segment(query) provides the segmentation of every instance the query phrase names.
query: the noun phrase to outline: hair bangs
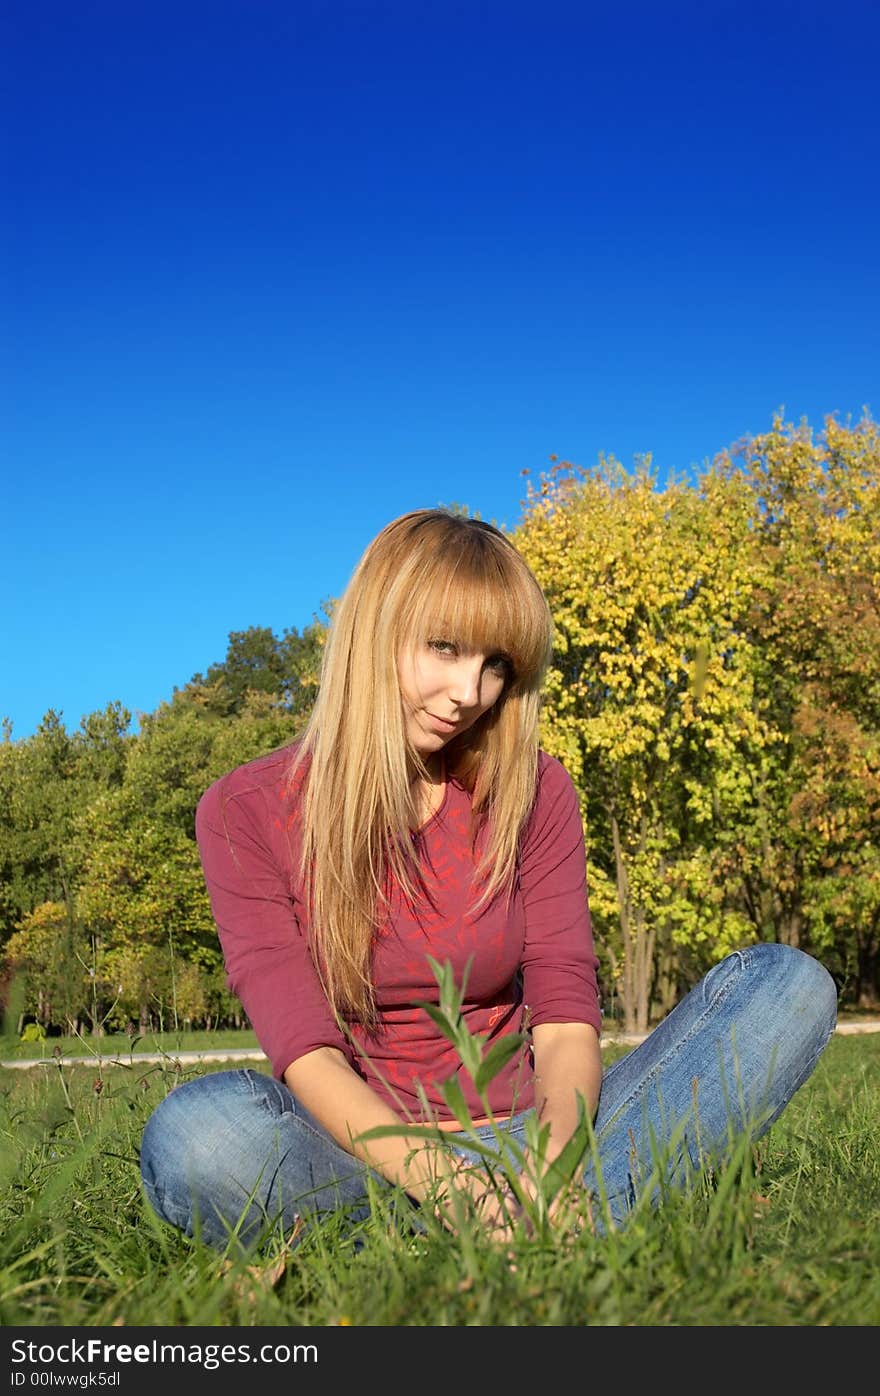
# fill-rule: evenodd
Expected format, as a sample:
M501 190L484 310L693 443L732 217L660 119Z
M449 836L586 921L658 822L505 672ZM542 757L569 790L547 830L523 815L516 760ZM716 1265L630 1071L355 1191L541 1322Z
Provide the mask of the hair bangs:
M463 648L489 655L501 654L510 661L513 682L529 687L541 678L549 659L552 642L552 623L546 601L537 584L512 551L506 557L496 545L491 544L456 555L448 553L433 557L430 571L407 609L406 638L412 644L431 639L446 639Z

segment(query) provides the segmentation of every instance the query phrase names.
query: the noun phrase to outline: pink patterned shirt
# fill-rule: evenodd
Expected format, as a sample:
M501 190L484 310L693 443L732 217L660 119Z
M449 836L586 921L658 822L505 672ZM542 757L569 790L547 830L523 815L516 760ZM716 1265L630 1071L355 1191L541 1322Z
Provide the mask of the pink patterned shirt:
M544 1023L583 1022L601 1028L595 955L587 900L584 837L575 788L562 763L540 751L536 799L521 840L517 872L510 897L495 897L477 917L472 914L475 855L470 846L470 793L453 778L447 780L442 805L414 836L431 904L414 910L393 886L390 914L374 945L373 974L381 1027L372 1037L355 1021L347 1038L336 1021L316 974L308 944L308 916L297 871L297 799L287 780L292 748L285 747L241 766L213 783L197 805L196 831L206 884L224 955L229 987L241 1000L275 1075L280 1078L294 1059L323 1045L339 1048L362 1078L399 1113L411 1119L425 1119L421 1091L438 1121L452 1118L438 1085L455 1074L474 1118L486 1116L485 1105L453 1048L418 1001L439 1002L439 988L427 958L450 963L458 986L467 972L463 1014L471 1033L485 1037L485 1051L502 1036ZM486 1089L490 1112L503 1117L533 1104L533 1081L528 1050L516 1052Z

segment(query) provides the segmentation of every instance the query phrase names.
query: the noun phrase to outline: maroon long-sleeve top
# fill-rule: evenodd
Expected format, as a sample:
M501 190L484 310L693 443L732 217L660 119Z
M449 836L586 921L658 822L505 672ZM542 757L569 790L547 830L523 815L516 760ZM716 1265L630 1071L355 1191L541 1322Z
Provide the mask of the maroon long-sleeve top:
M308 912L298 871L299 799L288 779L292 748L287 747L243 765L213 783L198 803L196 831L205 879L223 950L229 988L239 996L275 1075L280 1078L293 1060L323 1045L339 1048L362 1078L400 1114L424 1120L423 1094L435 1119L452 1119L439 1084L455 1074L474 1118L486 1115L485 1104L453 1047L418 1001L437 1004L440 990L428 959L451 963L457 985L467 978L462 1013L470 1031L486 1038L484 1051L504 1035L546 1023L585 1022L601 1030L596 964L588 906L583 829L573 782L560 762L540 751L536 799L522 837L512 893L495 897L477 916L471 910L477 899L473 875L481 844L471 849L469 791L449 777L440 807L413 838L430 901L414 909L393 885L390 912L375 942L372 964L380 1028L371 1036L355 1021L343 1032L332 1012L310 956ZM532 1105L534 1096L530 1054L526 1048L514 1054L486 1089L491 1113L503 1116Z

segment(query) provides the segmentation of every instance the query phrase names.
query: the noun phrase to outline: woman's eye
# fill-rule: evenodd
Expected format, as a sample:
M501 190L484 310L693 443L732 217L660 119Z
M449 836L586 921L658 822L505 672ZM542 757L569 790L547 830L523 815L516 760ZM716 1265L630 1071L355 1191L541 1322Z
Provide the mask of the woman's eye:
M493 669L497 673L505 677L510 673L511 667L509 659L503 655L495 655L486 660L486 667Z
M508 657L502 654L497 654L488 657L484 663L484 669L488 669L505 678L512 675L512 664ZM440 639L431 639L426 642L427 647L435 653L444 657L456 657L459 652L456 642Z

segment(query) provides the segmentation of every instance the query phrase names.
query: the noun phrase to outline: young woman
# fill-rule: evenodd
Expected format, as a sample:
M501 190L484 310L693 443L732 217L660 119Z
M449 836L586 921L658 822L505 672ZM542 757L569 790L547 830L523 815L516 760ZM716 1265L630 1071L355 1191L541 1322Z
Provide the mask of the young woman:
M394 520L369 544L330 624L316 706L299 741L229 772L198 803L196 835L230 985L242 1001L273 1072L225 1071L198 1078L173 1090L147 1122L140 1161L147 1195L159 1217L216 1245L255 1245L279 1222L288 1235L304 1217L344 1207L356 1218L368 1211L368 1174L379 1189L398 1184L416 1204L429 1203L452 1228L472 1206L491 1235L504 1236L517 1221L517 1204L491 1181L458 1117L462 1100L486 1144L513 1143L509 1169L521 1167L532 1116L548 1131L545 1146L522 1173L526 1198L577 1129L581 1110L594 1120L599 1156L585 1165L583 1187L606 1195L605 1214L622 1223L662 1151L668 1184L683 1187L695 1168L724 1158L743 1131L757 1139L810 1074L836 1023L836 990L826 970L808 955L779 944L750 945L722 960L645 1041L602 1076L597 971L587 900L584 838L576 791L563 765L538 747L540 693L551 652L552 620L541 588L512 543L491 525L438 510L418 510ZM440 996L435 966L445 965L462 991L461 1020L495 1052L499 1070L481 1091L430 1010Z

